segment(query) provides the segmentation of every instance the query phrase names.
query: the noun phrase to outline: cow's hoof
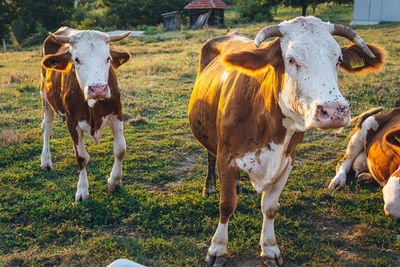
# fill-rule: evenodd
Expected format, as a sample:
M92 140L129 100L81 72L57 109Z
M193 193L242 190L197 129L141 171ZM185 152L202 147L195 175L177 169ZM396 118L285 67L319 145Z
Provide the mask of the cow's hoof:
M213 189L204 188L203 191L203 197L207 197L206 198L210 197L214 197L218 194L217 193L215 189L211 190Z
M361 173L361 174L357 176L357 182L361 184L369 184L373 182L374 180L374 179L370 173Z
M224 267L227 262L227 260L226 255L222 256L213 256L207 255L206 260L206 261L209 265L213 265L213 267Z
M109 192L113 192L117 190L121 187L121 183L112 184L108 182L107 184L108 186L108 190Z
M328 188L331 190L337 190L345 186L346 180L346 175L344 175L338 174L340 175L336 175L331 181Z
M283 266L284 261L283 260L282 256L272 258L264 256L263 259L263 261L264 265L270 267Z
M87 192L77 192L75 197L75 201L77 202L81 202L89 198L89 193Z
M53 170L53 167L51 163L46 163L48 164L43 164L42 163L41 168L46 171L50 171Z

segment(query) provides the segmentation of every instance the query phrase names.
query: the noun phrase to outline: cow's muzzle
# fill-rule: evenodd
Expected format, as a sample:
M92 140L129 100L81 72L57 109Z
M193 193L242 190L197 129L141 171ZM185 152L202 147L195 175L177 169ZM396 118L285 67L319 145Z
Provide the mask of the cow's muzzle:
M344 127L348 125L350 121L350 109L348 103L328 103L330 104L320 105L321 104L316 105L313 114L310 118L313 118L306 123L306 128L312 128L322 129L337 128Z
M87 99L99 100L102 99L109 98L110 96L109 88L108 85L104 84L98 84L94 85L88 86L87 95Z
M350 120L350 110L348 105L332 104L331 105L325 106L318 105L316 109L316 117L320 124L319 128L323 129L344 127L348 125Z

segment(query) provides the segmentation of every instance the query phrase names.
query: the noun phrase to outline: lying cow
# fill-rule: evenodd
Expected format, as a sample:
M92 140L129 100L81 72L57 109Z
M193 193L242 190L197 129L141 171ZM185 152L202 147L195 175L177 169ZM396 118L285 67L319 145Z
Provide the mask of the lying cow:
M385 114L377 114L382 111L382 107L378 109L373 109L361 115L357 119L357 124L353 132L346 151L345 155L338 164L336 170L336 175L332 180L329 186L330 189L336 189L345 185L348 172L353 168L358 181L368 183L374 180L378 182L383 188L384 208L386 214L400 219L400 108L396 108Z
M228 234L228 222L237 205L237 199L235 178L239 168L247 173L255 189L262 194L263 227L260 241L264 262L269 265L281 265L283 261L274 235L274 218L279 207L278 198L286 182L294 162L296 146L300 143L306 130L312 128L324 129L342 127L348 125L350 118L349 105L340 92L337 83L339 66L352 73L378 69L383 64L382 51L374 45L366 45L359 35L346 26L327 23L315 17L300 17L293 20L266 27L259 32L255 41L236 32L228 35L214 38L206 42L201 50L198 74L189 105L189 120L191 129L194 135L206 150L209 158L215 157L221 185L220 200L220 220L208 251L206 260L210 263L220 264L227 252ZM331 35L343 36L356 44L341 48ZM271 42L261 45L264 40L274 36L280 37ZM211 181L206 181L206 186L210 186ZM214 166L208 166L211 171Z
M50 154L49 141L53 124L54 112L56 112L66 119L67 126L73 141L80 172L75 201L86 200L89 196L86 166L89 160L89 155L84 143L83 136L84 131L96 144L100 140L103 128L107 125L111 127L114 138L114 150L115 162L108 183L108 187L112 191L120 186L122 174L122 161L126 150L126 146L123 131L123 119L121 108L120 94L116 77L115 69L130 59L130 52L118 52L109 48L108 43L120 40L126 37L130 32L114 36L97 31L79 31L66 27L62 27L46 39L43 45L42 74L42 85L41 94L44 117L42 124L42 129L44 141L41 159L42 169L49 170L53 168Z

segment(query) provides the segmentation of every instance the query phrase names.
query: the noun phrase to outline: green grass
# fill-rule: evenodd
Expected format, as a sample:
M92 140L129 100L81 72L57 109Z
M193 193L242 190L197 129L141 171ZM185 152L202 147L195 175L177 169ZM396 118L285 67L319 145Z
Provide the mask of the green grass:
M128 152L123 165L124 176L122 189L114 193L108 193L106 181L113 164L112 140L111 131L107 129L100 144L95 146L86 140L91 158L88 168L90 199L82 203L75 203L74 198L78 177L77 168L70 138L65 125L60 118L56 118L50 145L55 171L44 172L40 169L41 137L41 106L39 90L40 48L36 46L31 51L4 53L0 55L0 265L13 266L104 266L118 258L125 257L149 266L203 266L207 248L218 223L218 198L202 198L201 194L206 168L206 154L190 132L187 119L187 107L196 72L200 46L209 38L224 34L227 30L206 29L201 31L189 31L163 33L130 40L120 44L113 44L114 48L130 50L133 56L129 62L118 70L125 120L125 134ZM297 149L297 158L287 185L280 198L281 208L278 213L275 225L277 240L287 266L309 265L382 266L398 266L400 259L400 226L397 220L384 215L381 189L377 185L361 186L350 178L346 189L333 193L326 189L335 172L335 165L344 153L347 141L342 137L336 137L332 131L309 131ZM386 111L399 105L399 75L400 27L397 23L358 28L357 32L368 42L377 43L388 51L389 55L385 69L378 74L355 76L339 73L339 87L349 101L354 115L373 107L383 106ZM236 211L231 219L228 249L230 261L246 265L260 264L258 242L261 229L260 195L255 192L249 181L245 180ZM347 23L351 20L351 6L324 5L317 9L317 15L332 22ZM299 9L279 8L276 21L291 18L299 14ZM254 37L264 24L237 26L239 31ZM349 43L340 39L341 44Z

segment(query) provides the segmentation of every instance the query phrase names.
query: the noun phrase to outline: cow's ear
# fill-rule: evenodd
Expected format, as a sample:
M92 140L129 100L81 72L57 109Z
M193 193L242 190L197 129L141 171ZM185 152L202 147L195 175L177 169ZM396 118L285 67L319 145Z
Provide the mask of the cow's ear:
M128 61L131 57L131 54L128 52L127 51L121 52L110 49L110 53L112 58L112 64L114 68L117 68Z
M391 131L387 132L384 138L384 140L397 150L399 150L400 148L400 129L396 129L392 130L389 130Z
M48 55L43 58L41 62L41 64L44 68L59 71L64 71L68 70L68 67L72 64L71 60L71 56L69 52L67 51L66 51L61 53L52 55Z
M368 44L369 48L375 56L375 58L370 57L360 49L357 45L353 44L353 45L342 47L342 51L343 59L341 66L341 68L350 73L358 74L373 71L379 71L383 64L386 56L386 52L381 48L377 46L372 44Z
M268 45L268 46L261 48L256 48L249 50L242 51L235 53L230 53L226 55L223 59L223 63L229 67L238 68L245 72L250 74L255 73L264 69L269 66L273 66L274 68L283 67L284 63L282 57L282 53L279 38Z

